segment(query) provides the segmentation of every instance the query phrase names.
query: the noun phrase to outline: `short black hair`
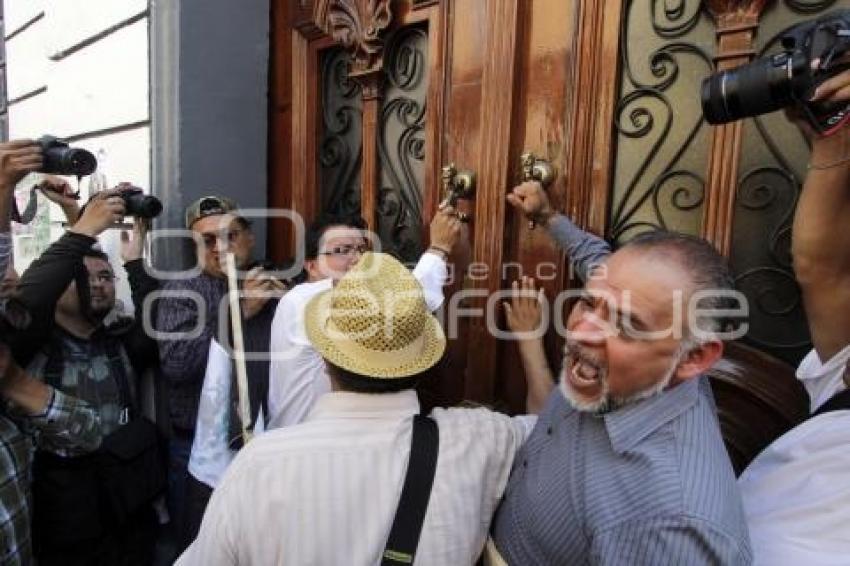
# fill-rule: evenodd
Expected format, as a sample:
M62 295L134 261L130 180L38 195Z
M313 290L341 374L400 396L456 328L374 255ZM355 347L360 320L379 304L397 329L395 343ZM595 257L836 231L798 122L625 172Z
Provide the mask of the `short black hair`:
M415 388L425 374L421 373L412 376L401 378L383 379L370 377L355 373L335 365L325 359L328 373L343 390L352 392L377 394L398 392Z
M89 248L82 253L83 257L89 257L99 259L104 261L109 262L109 256L104 252L95 248Z
M319 253L319 245L322 237L328 228L335 226L343 226L363 230L367 230L367 225L365 221L362 217L355 215L348 215L327 213L323 213L312 223L308 229L306 236L306 241L305 258L309 260L316 259Z

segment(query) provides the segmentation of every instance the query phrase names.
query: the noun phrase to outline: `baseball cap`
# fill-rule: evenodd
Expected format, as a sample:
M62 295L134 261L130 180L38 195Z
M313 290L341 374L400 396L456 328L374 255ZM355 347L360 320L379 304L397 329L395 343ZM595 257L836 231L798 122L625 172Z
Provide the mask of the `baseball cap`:
M185 214L186 228L190 229L195 222L202 218L209 216L237 212L239 208L237 203L233 200L226 197L215 196L213 195L199 198L187 207Z

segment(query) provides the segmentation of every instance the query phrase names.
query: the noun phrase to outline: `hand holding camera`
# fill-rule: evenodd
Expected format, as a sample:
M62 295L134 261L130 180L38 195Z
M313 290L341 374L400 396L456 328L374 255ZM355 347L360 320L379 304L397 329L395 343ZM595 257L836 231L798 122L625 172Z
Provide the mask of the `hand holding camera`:
M15 140L10 142L0 143L0 191L11 192L20 180L29 173L39 171L43 166L42 152L40 146L31 140Z
M121 232L121 245L120 252L122 260L126 263L142 258L144 251L144 247L146 236L150 227L150 219L136 216L134 220L132 234L125 230Z
M78 218L80 210L79 202L80 196L79 191L74 191L71 186L65 179L51 175L45 175L44 178L36 187L46 198L60 206L67 219L69 224L73 224Z
M830 84L850 68L850 64L843 55L850 53L850 9L835 11L815 20L800 23L786 30L782 37L783 51L770 57L765 57L735 69L720 72L706 79L702 86L702 106L706 120L711 124L720 124L767 113L794 105L816 133L825 136L835 133L850 120L850 101L847 97L833 96L837 91L826 92Z
M121 195L121 190L116 188L102 191L90 199L81 212L79 220L71 227L70 231L93 237L95 237L114 224L121 221L126 214L126 208L124 199Z

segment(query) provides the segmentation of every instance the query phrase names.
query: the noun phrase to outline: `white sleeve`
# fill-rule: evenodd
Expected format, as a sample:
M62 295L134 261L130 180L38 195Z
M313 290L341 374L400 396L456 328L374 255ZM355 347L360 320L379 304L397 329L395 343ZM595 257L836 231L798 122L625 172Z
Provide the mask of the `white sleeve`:
M538 415L518 415L511 418L514 434L517 441L517 450L523 445L530 435L538 420Z
M291 324L295 316L295 302L290 299L289 295L285 295L278 303L271 327L270 344L269 350L270 356L268 401L267 399L270 420L280 411L282 404L283 385L282 377L286 372L300 338L296 328Z
M292 293L284 296L279 303L272 324L270 343L270 363L268 400L269 418L268 430L299 423L305 419L317 397L330 390L330 381L326 374L324 361L308 340L304 326L304 310L310 297L302 294Z
M443 288L448 278L448 269L445 261L437 254L426 252L421 257L413 271L413 274L422 286L424 292L426 303L430 311L433 312L440 308L444 299Z

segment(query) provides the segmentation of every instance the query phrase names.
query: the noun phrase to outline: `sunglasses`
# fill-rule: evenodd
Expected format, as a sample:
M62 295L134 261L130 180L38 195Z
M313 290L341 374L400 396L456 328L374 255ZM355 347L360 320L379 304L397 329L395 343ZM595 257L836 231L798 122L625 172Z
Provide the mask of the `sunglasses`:
M219 234L215 233L202 233L200 235L204 245L207 249L211 249L217 246L220 238ZM235 243L244 230L238 229L234 229L227 232L226 237L229 244Z

